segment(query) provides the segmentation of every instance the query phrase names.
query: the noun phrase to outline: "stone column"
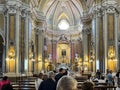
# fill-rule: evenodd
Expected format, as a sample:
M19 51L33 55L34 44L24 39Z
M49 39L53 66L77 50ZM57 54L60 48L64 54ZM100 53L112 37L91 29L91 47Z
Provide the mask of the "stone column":
M93 27L94 29L93 28L95 35L94 34L95 42L95 58L96 64L95 62L96 68L97 69L98 69L103 72L105 72L105 68L107 67L107 35L106 37L107 33L107 27L106 26L107 22L106 18L107 20L106 14L102 12L102 9L100 5L102 4L97 3L95 7L94 8L94 18L93 18L95 23L92 24L95 24L95 27Z
M95 42L96 50L96 60L98 60L101 62L98 64L100 68L104 73L106 70L106 69L110 69L114 71L116 71L117 67L118 59L118 17L119 11L118 6L119 6L116 1L112 0L106 0L108 1L104 1L99 4L98 4L93 8L95 9L94 14L96 22L96 41L95 39L96 43ZM102 22L102 26L101 24ZM102 47L104 48L101 48Z
M5 5L6 9L5 13L6 15L6 25L7 23L6 28L7 26L6 30L7 28L6 34L7 32L6 37L6 58L8 58L6 61L7 74L8 73L14 73L19 74L19 30L20 30L19 26L20 26L19 22L20 16L20 9L19 9L21 5L21 2L20 1L8 0L6 3L6 7Z
M44 29L42 28L39 29L39 34L38 39L39 37L38 44L39 44L38 49L38 72L43 69L44 71L44 60L43 59L45 58L43 58L44 44Z
M99 64L98 63L100 62L99 57L99 18L100 17L96 16L96 23L95 36L95 46L96 44L95 49L95 73L97 69L100 69L100 66L98 66Z
M88 35L90 35L91 31L90 26L91 28L91 16L87 13L89 12L85 12L83 13L83 17L81 17L81 18L83 25L82 37L83 35L82 40L83 44L82 42L83 46L83 65L84 71L86 69L87 72L89 69L89 50L90 52L89 47L90 47L89 44L91 40L89 41Z
M75 59L75 47L74 49L75 45L75 41L72 40L70 41L71 45L71 64L73 64Z
M39 73L40 71L45 69L45 64L44 66L45 62L45 60L44 62L45 58L45 54L44 56L45 52L44 54L44 47L45 49L44 44L44 28L39 24L41 26L36 26L35 29L35 73Z
M35 36L33 40L34 40L35 49L34 54L35 52L35 73L41 72L39 71L43 69L44 71L45 68L44 61L45 63L44 58L45 60L44 53L44 33L46 28L45 27L46 18L45 17L43 14L44 13L42 13L38 10L37 9L39 8L34 7L36 8L32 8L32 16L34 20L33 19L34 23L34 28Z
M119 8L118 3L115 1L107 0L109 1L103 2L103 6L104 5L106 9L103 9L104 14L103 14L105 18L106 22L106 24L105 24L106 26L104 26L106 30L105 39L106 39L105 44L106 42L106 50L108 50L104 53L108 53L106 55L107 59L106 64L107 62L107 67L104 69L110 69L115 72L117 71L118 65L117 67L118 61L118 30L119 30L118 26L118 22ZM105 4L106 2L106 6ZM104 23L104 20L103 21Z
M83 36L83 68L87 62L87 66L88 64L88 55L89 57L88 52L88 39L86 30L88 29L83 28L83 34L82 32ZM86 26L85 25L85 27L86 27Z
M21 19L24 19L24 22L21 21L21 24L25 24L23 29L25 30L23 30L24 32L23 44L24 50L24 56L23 59L24 57L23 63L20 63L23 65L23 69L21 66L22 70L20 71L25 72L28 74L29 70L29 29L30 31L29 26L30 14L31 16L29 9L29 7L25 7L27 8L20 8L22 9L21 12ZM22 28L21 29L22 31ZM22 38L22 37L21 36L21 38Z
M119 18L119 14L117 13L115 13L115 24L114 22L115 28L115 53L116 53L115 57L115 61L116 65L115 66L116 71L118 71L119 68L120 70L120 64L119 66L120 61L118 57L119 57L119 46L118 48L119 44L119 37L118 39L119 33L118 35L119 32L119 28L120 30L119 25L119 21L120 23Z
M107 13L105 11L103 18L104 22L103 23L104 37L104 48L105 46L104 55L104 67L103 65L104 69L104 72L106 72L108 66L107 61Z
M56 53L57 49L57 41L56 40L52 40L52 57L53 63L56 63L56 57L57 51Z
M19 63L20 63L19 53L20 55L19 51L20 47L19 48L19 43L20 37L19 39L20 35L19 37L20 33L19 35L20 25L20 12L21 11L17 10L16 17L16 34L15 39L16 37L16 64L15 62L16 66L15 69L16 67L16 74L19 74L20 70L21 67ZM9 25L10 25L10 24L9 23Z
M28 40L29 34L28 36L29 32L29 15L30 17L29 13L29 9L30 9L28 5L24 4L22 4L21 0L15 0L17 1L11 0L7 0L6 3L6 9L5 11L6 17L5 17L7 30L6 33L6 58L8 58L8 62L6 59L6 63L7 73L13 73L17 75L19 75L19 73L24 72L28 72L28 48L29 38ZM9 55L11 54L15 55L13 56ZM23 19L23 23L22 21Z

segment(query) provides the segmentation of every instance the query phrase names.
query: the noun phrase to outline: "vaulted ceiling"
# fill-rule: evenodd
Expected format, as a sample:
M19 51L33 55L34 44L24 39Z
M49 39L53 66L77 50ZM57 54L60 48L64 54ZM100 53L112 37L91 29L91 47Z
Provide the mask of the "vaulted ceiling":
M48 23L47 24L49 28L56 30L58 30L58 23L63 19L67 20L67 21L70 25L71 27L76 26L78 26L80 22L80 18L83 12L83 7L82 3L78 0L40 0L39 3L39 8L41 11L42 12L43 12L46 17Z
M36 5L46 18L47 24L47 25L50 29L57 30L58 30L58 25L60 21L64 19L65 20L67 21L72 28L75 27L79 27L79 26L81 23L80 17L83 15L83 11L88 9L87 4L88 1L86 0L34 0L34 3L36 3Z

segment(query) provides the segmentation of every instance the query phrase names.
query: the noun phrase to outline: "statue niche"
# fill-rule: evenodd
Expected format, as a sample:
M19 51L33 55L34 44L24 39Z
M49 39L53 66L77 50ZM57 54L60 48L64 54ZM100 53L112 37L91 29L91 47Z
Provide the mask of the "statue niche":
M66 50L63 49L61 53L63 57L66 56Z
M57 63L64 63L69 64L70 62L70 45L67 39L68 38L64 36L66 35L61 35L58 41L57 46Z

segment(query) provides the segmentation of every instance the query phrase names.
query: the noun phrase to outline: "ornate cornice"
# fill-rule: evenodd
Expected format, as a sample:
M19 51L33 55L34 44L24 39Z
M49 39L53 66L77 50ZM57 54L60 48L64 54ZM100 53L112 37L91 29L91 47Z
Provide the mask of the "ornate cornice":
M5 6L6 4L6 9L8 13L12 13L13 14L17 12L20 8L22 4L23 3L19 0L7 0Z
M30 6L24 3L23 3L21 7L20 6L21 15L22 17L26 17L27 15L31 16L32 14L30 10Z
M21 12L20 13L22 17L26 17L26 16L31 14L29 5L22 2L20 1L22 0L7 0L5 5L4 6L4 12L7 13L12 14L16 14L17 12Z
M104 15L105 11L107 13L119 13L120 11L120 5L114 0L106 0L108 1L105 0L100 3L95 5L94 4L93 10L93 14L99 16L100 16Z

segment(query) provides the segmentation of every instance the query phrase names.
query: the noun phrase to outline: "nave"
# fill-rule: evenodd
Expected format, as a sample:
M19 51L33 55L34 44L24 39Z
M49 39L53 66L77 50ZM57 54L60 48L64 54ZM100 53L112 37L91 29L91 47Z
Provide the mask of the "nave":
M65 69L67 68L70 72L75 74L75 75L83 73L88 76L94 76L98 69L105 77L108 69L112 71L114 78L120 67L120 0L0 0L0 77L8 76L9 78L13 78L13 82L19 82L19 80L24 80L39 74L40 72L44 73L48 73L50 71L56 71L58 72L61 67ZM34 84L33 87L34 89Z

